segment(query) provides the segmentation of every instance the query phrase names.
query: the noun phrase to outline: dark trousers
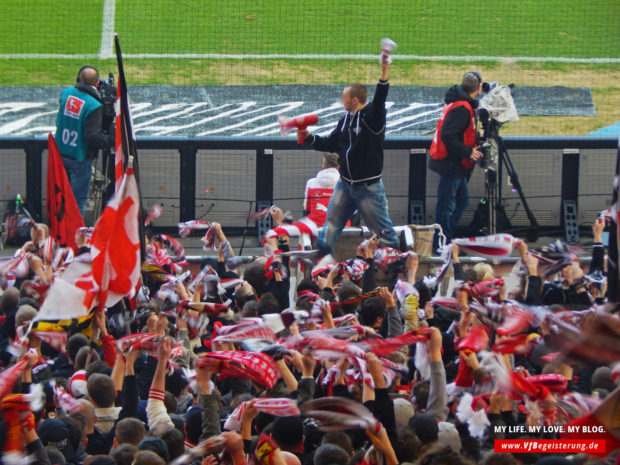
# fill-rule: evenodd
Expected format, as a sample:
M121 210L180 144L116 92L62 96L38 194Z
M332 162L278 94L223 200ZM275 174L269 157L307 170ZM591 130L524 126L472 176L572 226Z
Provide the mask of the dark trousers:
M468 177L456 177L452 171L440 176L438 188L438 196L435 215L436 223L440 224L448 242L453 239L459 222L469 203L468 181Z

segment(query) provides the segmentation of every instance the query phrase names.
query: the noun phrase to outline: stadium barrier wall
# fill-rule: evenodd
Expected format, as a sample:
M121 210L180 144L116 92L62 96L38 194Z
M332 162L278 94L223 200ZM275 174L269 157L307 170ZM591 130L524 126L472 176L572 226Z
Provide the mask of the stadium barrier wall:
M229 232L246 228L246 219L251 212L275 204L297 217L301 216L305 182L320 169L322 156L305 146L298 146L294 139L137 138L142 193L145 209L156 203L164 204L164 212L156 224L163 229L173 228L178 221L202 218L220 222ZM569 136L565 137L505 137L506 147L519 177L529 204L542 228L563 228L562 206L565 200L577 201L578 222L581 226L592 222L598 213L610 205L618 141L613 138ZM427 169L427 150L430 144L430 137L407 139L389 139L385 141L384 178L391 216L395 224L433 222L438 176ZM43 138L0 138L0 201L6 205L19 193L25 198L35 219L45 220L45 189L47 154L47 140ZM507 215L514 226L528 226L528 220L517 194L513 192L508 176L503 176L500 187ZM470 204L462 223L469 223L480 199L484 196L484 173L477 168L470 181ZM251 233L256 233L255 225L250 223Z

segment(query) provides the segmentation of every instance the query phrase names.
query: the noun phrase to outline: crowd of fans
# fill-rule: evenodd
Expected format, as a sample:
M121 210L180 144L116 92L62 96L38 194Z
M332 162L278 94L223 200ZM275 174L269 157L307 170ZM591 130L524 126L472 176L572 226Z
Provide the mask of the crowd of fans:
M32 327L49 286L70 260L88 261L88 231L78 231L76 256L55 246L43 224L33 228L32 241L24 245L22 271L2 275L0 342L1 385L11 384L11 369L20 365L20 375L0 403L0 445L5 463L25 458L34 464L151 465L170 463L297 465L394 465L406 463L426 465L600 464L605 459L583 454L494 453L494 439L556 438L559 434L519 432L518 425L563 425L589 414L616 390L617 372L610 356L592 357L586 349L563 351L554 338L554 310L577 328L586 328L589 317L605 313L618 328L617 315L606 307L605 250L600 239L606 222L600 218L593 226L592 262L587 272L576 258L549 273L537 253L530 253L525 242L518 242L519 261L508 275L498 276L493 264L462 265L458 245L452 245L449 260L456 285L451 295L439 297L438 288L448 274L431 279L418 273L419 259L415 254L384 250L375 237L358 246L357 256L324 270L306 270L296 281L296 299L290 299L291 273L296 257L286 236L268 238L265 256L248 261L235 257L221 227L214 223L211 233L219 252L216 258L207 259L198 278L187 273L187 265L168 252L172 239L158 234L150 237L142 287L134 299L126 299L104 312L95 312L87 325L74 321L64 326L67 343L54 344L49 330L37 333ZM204 354L266 354L278 377L273 384L259 368L246 376L229 376L225 364ZM303 406L323 398L343 407L327 423ZM514 374L536 392L503 380L502 374ZM520 323L513 331L498 331L511 317ZM275 398L284 408L265 408L261 400ZM345 415L351 402L368 409ZM41 405L36 405L37 387L42 388ZM14 350L25 337L24 350Z

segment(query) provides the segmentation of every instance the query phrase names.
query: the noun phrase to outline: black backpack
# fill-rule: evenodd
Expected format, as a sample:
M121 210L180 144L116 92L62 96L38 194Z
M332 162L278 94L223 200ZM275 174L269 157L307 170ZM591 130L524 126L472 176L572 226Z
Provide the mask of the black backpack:
M21 200L21 196L8 201L5 212L2 225L2 231L3 245L8 246L20 247L26 242L31 240L30 232L33 220L28 212L27 206Z

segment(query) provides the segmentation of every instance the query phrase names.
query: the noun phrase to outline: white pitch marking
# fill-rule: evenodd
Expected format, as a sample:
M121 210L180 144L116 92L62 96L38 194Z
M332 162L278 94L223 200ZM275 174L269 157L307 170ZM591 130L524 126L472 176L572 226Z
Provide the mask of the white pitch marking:
M52 111L50 111L32 114L12 121L12 122L0 126L0 135L7 135L28 126L31 122L38 118L57 113L57 109Z
M408 128L426 123L432 122L436 122L438 118L432 118L425 120L421 121L417 121L413 123L389 130L386 130L386 134L398 132ZM432 132L434 131L429 131Z
M388 119L386 126L389 128L396 126L402 123L417 119L421 117L440 112L441 108L436 109L427 111L403 117L396 119Z
M151 125L160 121L183 116L197 108L207 105L207 102L195 102L197 103L185 104L173 104L168 110L175 110L178 108L180 110L166 114L135 124L133 128L142 128L147 127Z
M249 102L245 102L234 104L226 104L221 106L221 108L228 107L233 107L231 109L217 113L211 116L205 117L199 120L191 122L187 124L181 125L167 126L160 129L155 135L160 136L165 135L193 127L200 126L214 120L229 117L234 117L236 113L243 111L254 106L256 102L251 101ZM213 108L214 111L217 108ZM152 128L146 128L150 130Z
M274 122L268 124L244 131L238 134L239 136L243 136L273 128L275 129L269 130L257 135L261 136L274 133L280 133L280 126L279 122ZM323 118L329 115L330 113L326 114L322 114L325 112L339 107L342 105L339 103L335 103L328 107L307 112L304 114L314 114L319 115Z
M35 108L44 107L46 103L40 102L4 102L0 104L0 116L2 116L9 113L32 109Z
M115 8L116 0L104 0L102 19L101 41L98 59L108 59L113 57L114 28L115 26Z
M295 109L302 105L305 102L290 102L283 104L268 105L258 109L243 113L235 114L234 117L246 116L255 112L269 108L275 108L276 110L230 125L212 130L205 131L196 135L199 136L205 136L223 132L238 128L258 120L284 113Z

